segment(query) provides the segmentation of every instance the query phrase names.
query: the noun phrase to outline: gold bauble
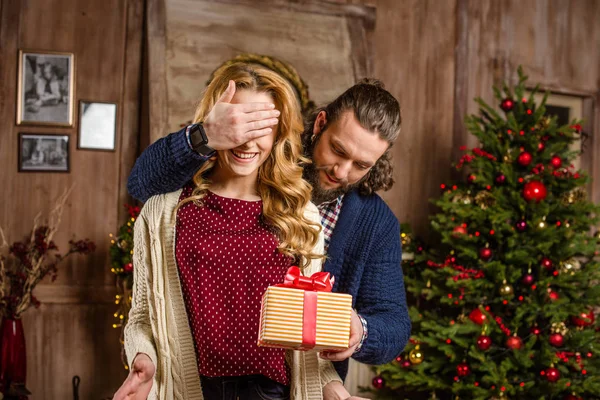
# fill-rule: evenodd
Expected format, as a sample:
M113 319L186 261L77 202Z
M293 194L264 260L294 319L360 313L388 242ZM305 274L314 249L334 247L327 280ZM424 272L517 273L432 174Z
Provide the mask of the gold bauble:
M584 201L588 198L587 190L583 187L579 187L565 193L561 197L561 201L563 205L567 205L576 203Z
M475 197L475 202L480 208L484 210L495 205L496 201L492 193L491 193L487 191L480 191Z
M560 268L561 272L567 273L570 272L579 271L581 268L581 264L579 260L572 258L570 258L560 263Z
M472 204L473 198L470 194L471 193L458 193L452 197L452 202L455 203L467 204L465 205Z
M128 246L128 244L126 240L121 240L119 244L122 249L126 250Z
M513 294L513 287L510 285L505 282L507 281L503 281L503 283L501 286L499 291L501 296L509 296L509 295Z
M414 349L410 351L409 356L409 360L413 365L417 365L421 363L422 363L424 356L420 349L420 345L416 345Z
M412 240L411 236L403 232L402 234L401 232L401 242L402 246L407 246L411 244Z
M551 118L549 117L543 117L538 123L535 127L539 130L545 130L549 127L551 122Z

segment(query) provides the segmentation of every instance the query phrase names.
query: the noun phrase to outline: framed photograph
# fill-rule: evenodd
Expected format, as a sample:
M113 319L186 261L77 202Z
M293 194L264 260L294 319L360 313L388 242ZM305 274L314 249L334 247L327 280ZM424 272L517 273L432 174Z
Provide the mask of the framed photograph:
M117 112L117 103L96 102L80 101L79 108L79 126L78 149L115 151Z
M583 120L583 109L584 97L559 93L550 92L546 102L546 115L553 117L556 116L558 126L561 126L569 124L574 120ZM582 148L581 140L575 140L571 146L570 150L581 152ZM545 94L544 92L537 92L534 96L535 104L540 104ZM581 168L581 160L578 156L573 162L576 171ZM526 96L529 97L532 93L527 91Z
M56 134L33 134L19 133L19 172L69 172L69 136Z
M32 125L47 125L71 127L73 123L74 75L75 70L74 55L70 53L62 53L45 51L41 52L20 50L18 66L17 125L27 124Z

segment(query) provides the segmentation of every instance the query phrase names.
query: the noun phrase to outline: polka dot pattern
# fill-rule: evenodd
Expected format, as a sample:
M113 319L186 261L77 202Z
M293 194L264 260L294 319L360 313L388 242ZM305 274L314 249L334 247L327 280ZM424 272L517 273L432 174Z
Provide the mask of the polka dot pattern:
M189 202L178 210L175 253L185 304L194 341L200 374L208 377L262 374L285 385L289 385L289 373L285 361L285 350L257 347L261 299L268 286L281 283L292 260L277 251L278 240L265 224L261 222L262 202L227 198L208 192L201 208ZM190 196L193 188L186 185L180 199Z

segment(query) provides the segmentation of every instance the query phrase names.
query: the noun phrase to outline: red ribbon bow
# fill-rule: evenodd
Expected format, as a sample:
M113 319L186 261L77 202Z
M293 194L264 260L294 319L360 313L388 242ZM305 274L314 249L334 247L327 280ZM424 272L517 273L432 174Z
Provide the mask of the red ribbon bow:
M310 291L327 292L331 292L335 279L327 272L317 272L308 277L301 274L300 268L296 266L291 266L287 272L283 284L276 285L276 286L293 288Z

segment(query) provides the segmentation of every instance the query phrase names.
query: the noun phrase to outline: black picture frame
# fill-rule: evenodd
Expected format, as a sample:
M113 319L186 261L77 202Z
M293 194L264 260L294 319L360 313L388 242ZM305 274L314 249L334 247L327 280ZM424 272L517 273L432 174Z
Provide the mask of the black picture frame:
M19 133L19 137L18 172L39 172L70 173L70 152L69 145L70 139L69 135L63 134L29 133Z

